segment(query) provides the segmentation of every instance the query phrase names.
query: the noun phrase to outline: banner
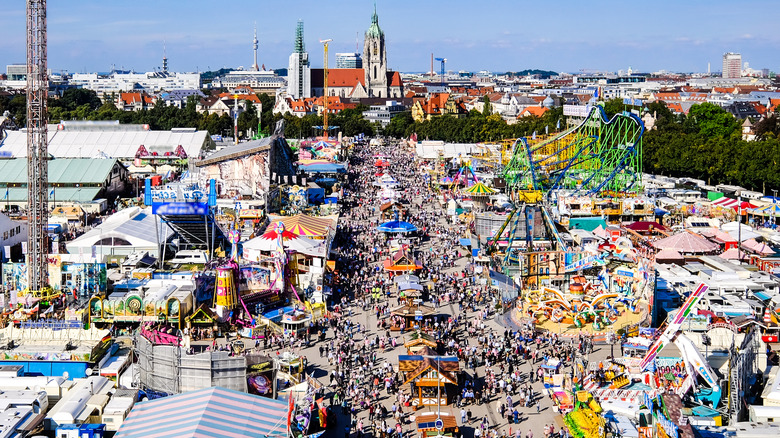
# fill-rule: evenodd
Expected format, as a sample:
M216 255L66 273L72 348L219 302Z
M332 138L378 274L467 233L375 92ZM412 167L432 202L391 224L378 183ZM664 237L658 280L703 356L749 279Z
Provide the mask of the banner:
M207 204L198 202L182 202L160 203L154 202L152 205L152 212L156 215L167 215L171 216L182 215L198 215L203 216L209 213Z

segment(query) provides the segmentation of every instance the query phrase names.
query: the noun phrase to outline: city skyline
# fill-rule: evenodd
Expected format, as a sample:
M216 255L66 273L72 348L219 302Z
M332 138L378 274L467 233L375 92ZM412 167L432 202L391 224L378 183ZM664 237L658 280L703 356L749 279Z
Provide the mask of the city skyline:
M752 68L778 70L780 66L775 56L780 39L772 29L776 14L760 14L755 11L772 11L773 2L754 2L750 10L736 8L724 1L656 2L651 9L628 8L621 2L610 0L596 3L559 2L554 10L539 3L496 0L476 10L472 3L435 1L415 3L403 0L395 2L377 1L378 20L387 37L389 68L400 71L429 71L431 53L448 59L447 70L488 70L496 72L536 69L576 72L580 69L615 71L632 67L634 71L706 72L708 62L713 72L719 71L723 52L738 52ZM232 2L238 12L214 10L214 4L199 0L185 3L141 1L117 4L90 0L75 0L64 4L55 1L48 5L49 65L53 71L90 72L119 68L149 71L161 67L165 45L170 71L202 71L253 65L252 42L255 22L260 43L258 64L271 68L285 68L292 49L297 19L304 20L306 47L313 67L322 67L322 49L318 39L331 38L331 63L335 64L334 52L362 51L363 38L373 12L372 0L348 0L329 8L311 0L291 1L288 7L274 9L243 0ZM0 60L5 64L24 63L25 23L24 4L16 1L0 19ZM139 15L140 11L155 10L155 15Z

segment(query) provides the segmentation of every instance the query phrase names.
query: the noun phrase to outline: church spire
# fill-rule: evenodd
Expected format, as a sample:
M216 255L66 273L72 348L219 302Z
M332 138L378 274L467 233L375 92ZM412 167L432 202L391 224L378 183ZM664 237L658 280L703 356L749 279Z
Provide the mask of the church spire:
M376 8L376 1L374 1L374 12L372 16L372 24L378 24L378 16Z

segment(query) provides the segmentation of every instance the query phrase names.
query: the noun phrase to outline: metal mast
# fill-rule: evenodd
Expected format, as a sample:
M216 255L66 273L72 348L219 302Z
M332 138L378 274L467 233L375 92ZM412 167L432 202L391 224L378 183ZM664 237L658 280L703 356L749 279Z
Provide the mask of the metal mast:
M328 80L328 53L329 43L332 42L332 39L325 39L320 41L324 46L324 63L323 80L324 88L323 92L324 106L323 122L324 136L325 140L327 140L329 136L329 126L328 122L329 112Z
M48 92L47 55L46 0L27 0L27 114L26 118L27 138L28 206L28 222L29 226L27 255L28 289L33 294L40 293L48 287L47 262L48 251L47 232L48 213L47 190L48 181L47 174L48 159L47 142L47 96Z

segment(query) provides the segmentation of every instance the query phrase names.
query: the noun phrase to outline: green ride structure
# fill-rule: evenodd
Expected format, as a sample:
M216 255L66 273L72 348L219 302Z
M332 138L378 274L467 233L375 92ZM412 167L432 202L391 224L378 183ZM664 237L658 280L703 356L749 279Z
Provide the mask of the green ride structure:
M504 261L505 265L518 264L521 251L529 251L541 230L534 230L535 217L541 217L546 236L559 251L567 251L567 246L559 234L546 205L554 200L551 195L558 190L564 190L570 193L606 197L629 196L642 190L642 135L644 131L644 123L637 115L625 111L614 116L609 121L602 105L594 105L587 114L583 121L569 129L545 138L520 138L515 141L512 155L501 174L506 183L507 191L515 205L502 225L488 241L485 250L489 254L496 250L497 243L508 230L508 248ZM515 245L516 241L524 242L524 250L519 250Z
M520 138L516 140L511 158L501 174L507 184L508 192L533 191L540 192L548 198L554 190L565 189L578 193L593 195L626 194L641 190L642 151L642 135L644 131L644 122L636 115L625 111L614 116L608 120L602 106L594 105L584 120L580 124L549 138L539 139Z

